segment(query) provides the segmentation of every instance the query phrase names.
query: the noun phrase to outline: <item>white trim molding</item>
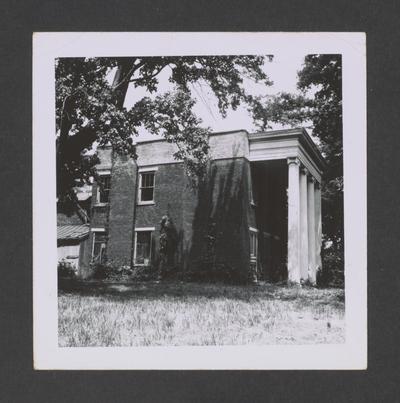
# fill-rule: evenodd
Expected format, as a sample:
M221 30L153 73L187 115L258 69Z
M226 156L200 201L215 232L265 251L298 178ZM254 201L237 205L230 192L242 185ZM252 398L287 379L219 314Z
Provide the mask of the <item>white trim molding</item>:
M151 205L155 205L155 201L153 200L149 201L138 201L137 204L139 206Z
M106 232L106 229L104 228L91 228L91 232Z
M258 247L259 249L258 240L258 233L259 233L258 229L254 228L249 226L249 233L250 257L250 261L257 261L258 253ZM253 239L254 241L254 254L252 253L253 245Z
M109 169L98 169L97 172L98 175L101 176L111 175L111 170Z
M324 158L308 134L305 129L300 128L296 129L292 129L249 134L249 161L287 160L289 164L300 162L318 182L321 182L322 173L326 166Z
M158 171L158 166L146 166L144 167L139 167L138 170L139 173L146 172Z
M134 229L136 231L134 232L150 231L155 231L155 227L138 227Z
M94 205L94 207L103 207L108 206L109 203L100 202L96 202Z

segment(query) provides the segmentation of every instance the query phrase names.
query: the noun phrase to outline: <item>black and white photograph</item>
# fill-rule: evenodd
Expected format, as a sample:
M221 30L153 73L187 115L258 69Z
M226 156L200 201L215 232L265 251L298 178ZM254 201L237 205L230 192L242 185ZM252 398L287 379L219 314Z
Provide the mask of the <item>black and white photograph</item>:
M275 369L345 369L366 367L366 284L365 149L365 37L361 34L204 34L142 33L92 34L47 33L34 36L34 206L47 214L44 220L34 215L34 290L35 366L39 368L82 369L102 368Z

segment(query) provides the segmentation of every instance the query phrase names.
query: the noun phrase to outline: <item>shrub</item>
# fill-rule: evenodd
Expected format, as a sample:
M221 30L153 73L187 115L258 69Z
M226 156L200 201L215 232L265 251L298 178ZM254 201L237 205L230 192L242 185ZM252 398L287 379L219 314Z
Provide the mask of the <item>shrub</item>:
M148 280L152 280L157 278L157 270L152 266L135 266L131 268L129 265L124 265L114 264L109 262L102 264L92 264L92 278L99 280L113 280L117 281L132 280L138 280L142 281Z
M111 275L112 269L109 265L98 263L96 264L92 264L92 277L95 279L100 279L100 280L109 278Z
M344 256L343 251L330 248L323 251L322 258L322 270L318 271L317 276L317 282L318 286L325 287L335 287L344 288Z
M157 279L158 275L158 273L154 266L134 266L132 270L131 278L140 281L152 280Z
M113 279L118 280L132 275L133 270L129 266L123 265L117 265L110 263L105 263L101 264L97 263L92 265L92 278L101 280L106 279Z
M57 270L58 274L58 278L66 279L75 279L77 274L76 270L76 266L70 262L64 259L63 259L58 262Z

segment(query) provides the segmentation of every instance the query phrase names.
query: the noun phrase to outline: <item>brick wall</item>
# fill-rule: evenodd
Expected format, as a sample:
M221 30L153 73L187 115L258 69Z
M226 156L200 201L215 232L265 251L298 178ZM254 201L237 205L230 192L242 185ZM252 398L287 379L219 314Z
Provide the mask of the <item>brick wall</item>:
M133 239L134 232L133 227L134 220L136 195L137 165L133 159L127 156L122 156L114 155L111 173L111 181L108 224L108 233L107 256L109 263L119 265L131 265Z
M98 228L108 230L108 224L109 204L101 205L97 204L97 190L98 186L95 182L92 187L91 208L90 229L89 236L87 240L86 245L80 256L79 276L83 278L87 278L91 275L91 271L90 264L92 257L93 233L92 229Z
M158 264L158 249L160 230L160 222L163 216L168 214L174 225L176 230L176 234L178 241L182 236L182 195L186 192L185 183L184 168L182 163L173 163L156 166L157 170L155 173L154 204L148 205L142 205L138 204L136 208L135 228L150 227L155 227L153 234L154 247L153 248L153 264ZM176 264L181 265L181 255L176 252L175 260Z
M201 263L207 252L207 235L215 236L215 261L217 265L233 270L238 280L244 281L247 279L249 262L249 232L248 225L250 204L249 193L249 162L244 158L231 158L211 162L207 179L199 191L198 202L194 215L192 244L190 258L190 266L201 268Z
M238 273L238 279L246 280L249 261L249 249L248 244L249 234L248 229L250 202L248 189L250 177L249 162L243 158L231 158L222 160L214 161L210 164L207 180L198 190L191 188L185 174L183 164L178 163L172 164L158 165L155 176L155 205L136 206L136 227L154 227L153 264L158 264L159 226L162 216L168 213L175 226L178 241L175 262L180 269L193 271L202 269L200 262L204 256L207 247L206 237L209 231L209 226L214 224L218 234L215 251L217 264L224 264Z
M250 202L250 163L243 155L246 151L243 140L245 133L235 133L236 146L231 150L236 156L212 161L209 166L207 178L197 190L190 187L182 162L171 162L170 154L173 150L165 143L159 142L140 144L138 150L141 160L136 162L131 159L114 155L112 159L110 201L109 206L100 207L95 205L96 185L93 185L92 228L105 228L108 232L107 256L110 261L119 264L131 264L134 245L134 228L156 227L153 233L152 264L158 265L160 222L163 216L168 214L175 226L177 245L174 261L176 266L185 270L201 270L200 262L207 249L207 235L212 225L217 235L215 246L216 263L230 268L237 273L237 278L243 280L247 279L249 262L249 224L252 218ZM137 181L141 169L149 165L158 168L155 172L154 204L143 205L137 204ZM85 249L85 255L82 260L88 264L90 261L91 247ZM165 159L157 164L157 150L161 147ZM229 136L221 136L218 142L227 141ZM93 243L93 235L91 231L88 244Z
M91 200L90 225L91 231L83 249L82 248L80 258L79 277L86 278L91 275L91 271L90 264L92 256L93 236L92 228L100 228L108 231L108 223L109 205L99 205L97 201L97 185L95 181L92 187L92 195ZM99 172L105 170L108 171L112 169L112 150L110 146L105 148L99 148L97 151L99 163L96 167Z

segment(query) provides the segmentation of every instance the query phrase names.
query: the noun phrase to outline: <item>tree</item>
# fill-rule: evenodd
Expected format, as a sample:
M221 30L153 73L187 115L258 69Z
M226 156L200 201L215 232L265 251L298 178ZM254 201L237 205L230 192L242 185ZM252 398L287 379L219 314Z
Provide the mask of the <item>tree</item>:
M342 70L341 55L325 55L306 55L302 70L298 72L298 87L301 92L300 94L281 93L275 96L259 98L255 107L251 111L258 126L264 129L272 122L293 126L310 123L312 127L312 133L319 141L319 147L327 161L327 168L324 173L322 193L323 211L323 231L325 238L325 245L331 245L331 249L343 255L343 162L342 139Z
M194 178L203 175L208 153L208 137L209 129L201 127L201 121L192 111L195 101L191 96L190 85L197 82L206 83L217 98L220 113L225 116L229 108L236 109L242 102L250 106L256 101L253 97L246 93L244 82L250 80L268 85L272 85L262 68L267 57L262 56L191 56L189 57L137 57L115 58L61 58L56 60L56 116L57 138L57 196L60 201L74 203L75 194L74 187L87 182L95 173L93 168L97 161L95 153L87 153L95 143L99 146L111 144L115 152L136 157L136 151L133 139L141 126L146 127L152 133L163 136L166 140L177 145L178 150L173 157L183 160L190 176ZM142 98L129 110L123 106L129 86L142 87L150 93L156 92L159 87L159 76L163 70L168 72L170 82L175 86L175 90L158 95L153 99L147 96Z

